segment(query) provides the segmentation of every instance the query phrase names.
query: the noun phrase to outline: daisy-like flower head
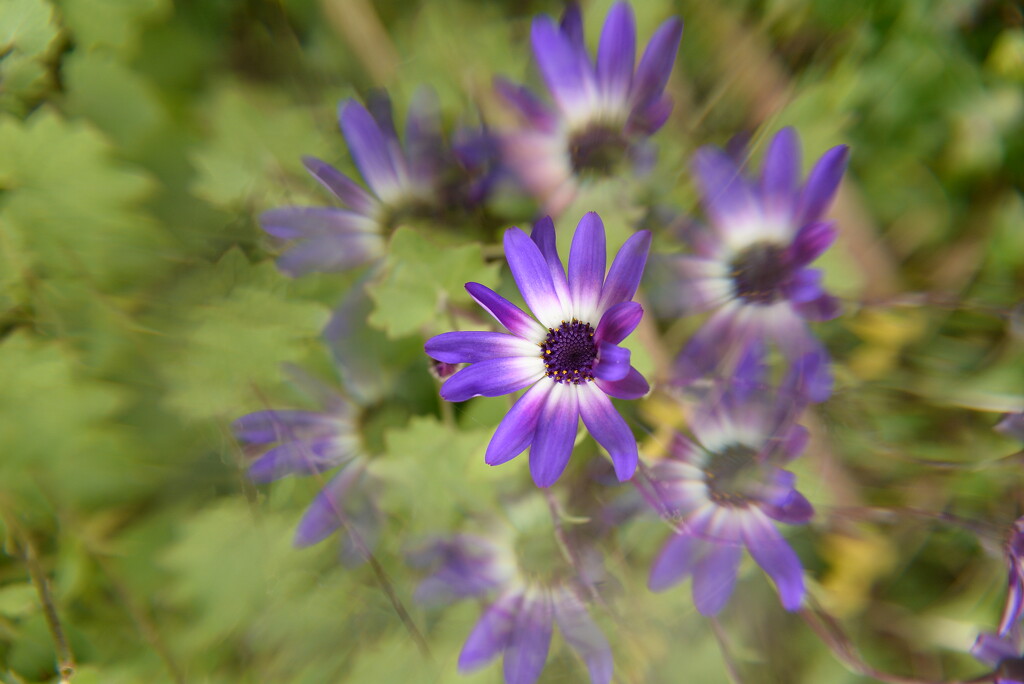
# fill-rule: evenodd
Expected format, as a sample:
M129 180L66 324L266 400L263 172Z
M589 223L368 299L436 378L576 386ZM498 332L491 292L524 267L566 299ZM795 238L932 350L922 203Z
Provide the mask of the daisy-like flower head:
M635 71L636 29L631 5L620 1L611 8L605 20L595 63L591 58L584 42L582 20L578 5L570 4L558 26L548 15L535 18L531 35L534 54L555 106L554 110L527 89L500 79L496 83L499 93L518 110L529 127L506 135L501 142L503 160L530 193L540 200L546 212L558 214L571 202L580 180L590 175L608 176L635 151L637 144L659 130L672 110L672 100L663 92L674 64L683 26L678 18L667 19L654 33Z
M538 679L546 663L555 623L568 644L586 663L593 684L606 684L611 681L613 670L612 652L606 638L593 620L573 583L563 581L547 584L523 577L517 566L512 549L494 540L474 535L463 534L436 541L410 559L416 566L434 565L434 573L423 581L416 592L416 599L427 602L493 595L498 596L486 609L465 642L459 657L459 671L466 673L482 667L501 654L505 681L509 684L531 684Z
M301 379L323 399L324 410L264 410L242 416L233 422L232 429L245 454L255 457L249 468L249 477L258 484L268 483L292 475L301 476L318 475L338 466L343 466L316 496L304 514L297 528L293 543L298 547L310 546L327 538L343 526L353 528L367 548L372 546L379 532L380 514L371 496L373 485L361 444L357 422L360 409L342 396L314 383L310 377ZM345 562L362 561L362 552L351 538L345 537L341 555Z
M354 100L344 100L339 107L339 123L352 157L369 191L327 163L312 157L302 159L306 168L344 207L283 207L264 212L260 217L260 225L271 236L294 243L277 260L278 267L288 275L297 276L312 272L330 272L344 270L375 261L383 256L385 240L390 230L409 216L438 215L474 195L475 191L461 184L466 178L457 154L445 145L436 98L429 90L421 90L410 106L405 129L405 147L400 143L393 121L390 100L382 92L370 98L366 107ZM483 145L483 134L468 138L463 147L471 151Z
M666 544L650 570L649 588L659 592L693 575L692 596L699 613L713 616L725 606L733 590L744 545L777 586L783 606L788 610L797 610L804 596L803 570L798 557L776 529L774 522L803 525L812 517L813 507L795 488L795 475L779 467L800 454L808 441L806 429L779 418L790 413L762 395L739 398L728 395L709 408L697 412L690 426L696 440L677 435L670 448L671 457L654 465L644 493L661 515L677 524L677 532Z
M728 355L750 340L772 341L792 361L821 349L805 322L833 319L839 312L838 301L821 287L822 271L809 267L832 243L837 235L834 222L822 219L837 189L847 163L847 146L838 146L823 154L801 186L799 141L794 130L785 127L775 135L769 146L759 180L746 178L729 155L714 147L704 147L695 155L694 168L710 228L690 235L695 254L676 258L673 264L680 276L680 297L690 312L709 311L713 314L688 343L677 360L676 377L684 385L715 370ZM827 365L821 363L820 372L828 374Z
M635 472L638 456L636 439L608 398L637 399L649 391L647 382L630 364L630 351L618 345L636 328L644 311L633 299L644 268L651 241L650 233L642 230L629 238L618 252L605 279L605 234L600 217L591 211L579 221L571 246L567 276L556 250L554 226L549 217L538 222L530 236L518 228L509 228L504 237L505 254L516 284L537 320L483 285L468 282L466 288L472 297L512 334L481 331L443 333L425 343L427 356L443 362L471 364L450 377L439 390L445 400L459 402L477 396L499 396L530 387L505 416L488 445L485 461L492 466L507 462L530 446L530 471L538 487L549 487L565 470L575 441L580 417L591 434L610 454L619 480L628 480Z

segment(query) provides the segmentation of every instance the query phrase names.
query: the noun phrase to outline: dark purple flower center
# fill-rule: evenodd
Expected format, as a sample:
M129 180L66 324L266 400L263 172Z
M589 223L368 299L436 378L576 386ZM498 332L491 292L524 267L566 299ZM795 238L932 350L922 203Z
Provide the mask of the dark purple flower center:
M541 345L541 358L545 361L546 375L556 382L577 384L593 380L593 364L597 356L597 348L594 342L594 328L588 323L574 319L568 323L563 321L557 329L549 329L546 339Z
M760 482L761 469L756 458L757 451L744 445L733 444L711 455L708 464L704 470L705 480L711 500L716 504L735 507L745 507L751 502L752 496Z
M742 251L731 263L730 274L733 282L734 296L748 303L760 305L770 305L782 297L782 287L791 273L785 258L785 248L781 245L765 242L755 244Z
M610 175L625 157L628 145L620 129L602 125L593 125L573 134L569 140L569 152L573 171L578 174Z

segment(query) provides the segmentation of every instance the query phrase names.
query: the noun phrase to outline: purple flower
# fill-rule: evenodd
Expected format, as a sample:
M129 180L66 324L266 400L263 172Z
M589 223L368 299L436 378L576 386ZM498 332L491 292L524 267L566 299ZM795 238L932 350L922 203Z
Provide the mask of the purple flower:
M983 633L979 635L971 650L972 655L982 662L996 669L995 684L1024 684L1024 660L1021 656L1020 639L1015 629L1013 634L1001 636L989 633Z
M692 312L711 311L711 317L686 345L676 363L676 377L684 385L713 371L743 344L753 339L774 342L791 362L822 350L805 322L832 319L839 314L839 302L822 288L822 271L809 267L832 243L837 235L834 222L822 219L837 189L847 163L848 147L839 145L826 152L812 169L805 183L800 184L800 150L796 132L786 127L776 134L769 145L760 179L747 179L729 155L714 147L704 147L695 155L694 168L711 228L689 235L695 254L676 258L672 265L679 276L680 300ZM810 382L829 384L827 364L818 364L816 370L824 377Z
M407 217L439 214L476 192L462 187L464 167L459 166L458 155L445 145L436 98L428 89L419 92L410 107L405 129L405 148L401 145L393 121L390 101L382 93L369 100L369 109L353 99L344 101L339 106L340 126L356 166L368 187L368 191L327 163L312 157L304 157L303 162L308 171L342 203L343 207L283 207L264 212L260 217L261 226L271 236L294 243L278 258L278 267L288 275L297 276L313 272L341 271L374 261L383 256L385 240L390 230ZM486 136L477 135L463 145L471 152L482 145Z
M581 178L591 175L610 175L626 157L638 157L638 144L662 127L671 111L673 103L664 91L675 60L683 25L677 17L666 20L654 33L635 71L636 29L631 5L621 1L611 7L605 21L595 62L591 58L584 42L582 20L578 5L570 4L558 26L548 15L535 18L532 28L533 52L555 105L554 110L525 88L502 80L495 82L500 94L518 111L529 127L506 135L501 141L503 160L532 194L540 199L546 212L558 214L571 202Z
M258 484L268 483L292 475L302 476L317 475L338 466L343 466L316 496L302 517L295 534L294 543L298 548L321 542L343 526L352 528L361 537L359 542L347 536L343 543L342 559L350 564L362 560L366 548L372 547L379 531L380 514L370 495L374 484L367 471L367 460L364 456L357 427L359 408L340 395L320 385L308 377L300 377L304 385L320 397L326 408L322 411L298 410L265 410L245 415L234 421L231 427L245 454L256 456L249 468L249 477Z
M407 555L408 563L414 567L434 567L434 573L422 581L416 590L414 598L421 603L445 603L459 599L484 596L510 583L517 572L514 557L506 547L482 536L467 534L461 534L437 539L424 547Z
M637 441L608 398L637 399L649 391L647 382L630 364L630 351L618 345L636 328L643 314L640 304L632 301L645 265L652 235L644 230L630 237L618 252L605 279L605 235L600 217L591 211L582 218L573 237L568 266L568 278L556 251L554 225L549 217L538 222L530 236L515 226L504 233L506 258L519 289L539 323L510 302L479 283L466 283L468 293L512 334L481 331L444 333L429 340L424 347L428 356L443 362L472 364L450 377L439 390L443 399L458 402L477 396L499 396L527 388L499 425L488 446L485 461L492 466L507 462L530 446L530 471L538 487L549 487L565 469L575 442L580 416L590 433L610 454L618 478L623 481L632 477L638 460Z
M651 481L641 489L662 516L676 523L678 532L667 542L650 570L648 587L659 592L693 575L692 594L699 613L713 616L725 606L733 589L744 545L775 583L786 610L797 610L804 596L803 570L798 557L772 523L805 524L814 513L811 504L795 488L795 475L779 467L800 454L807 443L807 430L786 420L780 427L779 416L789 414L774 406L775 401L762 394L755 397L726 395L717 403L698 412L690 425L696 441L677 435L670 448L671 457L652 466Z

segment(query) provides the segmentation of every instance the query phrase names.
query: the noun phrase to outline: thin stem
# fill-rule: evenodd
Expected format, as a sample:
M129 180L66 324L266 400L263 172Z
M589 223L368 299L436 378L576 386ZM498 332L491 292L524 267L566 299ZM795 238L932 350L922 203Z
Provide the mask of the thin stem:
M713 617L708 618L721 653L723 661L730 678L734 684L743 684L733 655L728 643L725 633L719 621Z

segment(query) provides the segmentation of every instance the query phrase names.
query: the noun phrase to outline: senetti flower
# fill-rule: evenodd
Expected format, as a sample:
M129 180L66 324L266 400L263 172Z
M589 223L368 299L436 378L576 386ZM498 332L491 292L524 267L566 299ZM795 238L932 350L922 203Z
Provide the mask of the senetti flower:
M501 80L495 83L501 96L517 109L529 127L510 133L501 139L502 159L531 193L541 201L546 212L558 214L571 202L580 181L590 176L609 176L636 151L637 145L661 128L672 110L672 100L663 92L674 64L683 26L678 18L667 19L654 33L635 71L636 33L633 11L627 2L613 4L605 20L595 63L584 44L582 21L578 5L569 5L559 27L548 15L535 18L532 28L533 51L545 83L555 103L554 110L526 88Z
M385 240L390 230L408 216L437 215L472 195L473 190L459 187L462 171L455 153L445 145L437 103L431 92L424 90L419 93L410 106L405 129L405 147L400 142L393 122L390 100L380 93L371 99L369 109L355 100L344 100L339 107L340 126L356 166L369 189L364 188L327 163L312 157L302 159L306 168L344 207L287 207L270 210L260 216L261 227L271 236L294 243L278 259L278 267L288 275L297 276L313 272L341 271L375 261L383 256ZM478 146L484 137L476 136L471 146Z
M649 391L647 382L630 364L630 351L618 345L637 327L644 311L633 299L645 265L651 238L646 230L631 236L618 252L605 279L605 235L600 216L590 212L580 220L571 245L567 276L556 250L554 226L549 217L537 223L531 237L515 226L505 233L504 244L507 261L519 290L538 320L483 285L468 282L466 288L473 298L511 333L479 331L443 333L425 343L427 356L442 362L471 364L450 377L439 390L445 400L459 402L477 396L499 396L529 387L505 416L488 445L485 461L492 466L507 462L530 446L530 471L537 485L546 488L555 482L566 467L575 441L580 416L593 437L609 452L620 481L632 477L638 460L637 441L608 398L637 399Z
M671 457L655 464L643 492L661 515L677 524L677 533L667 542L650 570L649 588L660 592L693 575L692 596L699 613L713 616L725 606L733 590L744 545L777 586L783 606L788 610L797 610L804 596L803 569L796 554L776 529L773 521L804 525L813 515L813 507L795 488L795 475L779 467L800 454L807 441L807 430L797 425L779 426L780 409L764 395L740 398L726 395L716 404L697 413L690 426L696 441L677 435L670 448Z
M434 565L434 573L423 581L415 593L420 602L450 601L455 599L497 596L486 609L466 640L459 657L459 670L465 674L482 667L501 654L505 681L509 684L531 684L538 679L546 663L555 623L568 644L586 663L592 684L606 684L611 681L613 670L612 652L606 638L593 620L573 583L562 581L549 585L524 578L517 565L512 550L503 544L479 536L462 534L439 540L411 556L411 563L419 566Z
M690 312L711 311L711 316L684 348L676 363L676 378L682 385L713 372L734 350L754 339L773 343L792 361L822 349L808 328L807 321L830 320L839 314L838 301L821 287L822 271L808 267L835 241L835 223L822 218L836 192L847 162L847 146L838 146L825 153L811 171L805 183L800 185L799 142L794 130L786 128L775 135L768 148L760 179L746 179L730 156L715 147L702 148L695 156L694 168L711 228L690 235L695 255L678 257L673 266L679 272L680 297ZM818 384L828 384L826 363L819 368L827 377Z

